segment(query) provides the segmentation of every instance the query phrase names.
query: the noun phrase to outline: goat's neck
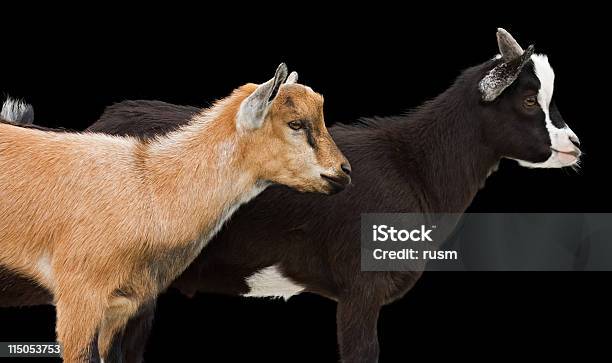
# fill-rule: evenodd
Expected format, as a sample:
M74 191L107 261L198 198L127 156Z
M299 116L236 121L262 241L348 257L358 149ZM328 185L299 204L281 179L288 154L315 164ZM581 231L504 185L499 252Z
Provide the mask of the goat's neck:
M144 157L145 183L150 189L152 211L159 235L170 239L177 243L192 241L214 233L239 205L248 201L264 189L265 185L259 181L257 172L247 159L248 148L235 127L235 116L239 102L230 100L194 117L189 124L170 134L145 146Z
M453 95L452 92L463 92L454 87L427 104L412 116L410 121L405 124L406 132L411 135L406 152L415 153L409 156L419 169L410 171L420 176L415 181L423 192L423 207L432 212L463 213L471 203L479 189L483 187L486 179L499 162L499 158L493 150L483 144L480 129L481 121L475 111L479 101L469 98L465 93Z

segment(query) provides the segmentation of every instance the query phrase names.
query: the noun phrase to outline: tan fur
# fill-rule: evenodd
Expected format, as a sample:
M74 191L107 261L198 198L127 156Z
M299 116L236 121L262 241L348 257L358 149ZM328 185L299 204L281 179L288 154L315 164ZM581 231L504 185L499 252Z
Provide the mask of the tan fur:
M99 331L99 348L103 357L107 353L112 336L120 330L143 302L152 299L186 268L233 210L256 195L270 182L286 184L303 191L328 192L330 187L319 175L322 171L333 176L346 161L327 133L323 120L322 97L303 85L283 85L272 104L262 128L243 132L236 127L236 115L242 102L257 86L249 84L240 88L180 129L156 140L145 142L136 139L93 134L54 133L0 124L0 264L33 278L53 292L57 309L57 335L64 348L64 361L69 362L85 362L92 337ZM294 119L312 119L317 136L317 148L311 148L303 137L296 136L286 125Z

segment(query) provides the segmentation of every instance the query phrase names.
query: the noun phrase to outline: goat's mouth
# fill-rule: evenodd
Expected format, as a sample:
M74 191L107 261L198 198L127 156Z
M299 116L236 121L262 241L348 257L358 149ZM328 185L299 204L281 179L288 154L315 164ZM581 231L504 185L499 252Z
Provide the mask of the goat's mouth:
M554 156L556 153L556 155L560 161L564 164L569 165L571 165L577 162L581 155L581 153L580 149L576 148L572 150L566 150L562 151L554 148L550 148Z
M563 154L570 155L576 158L579 158L581 153L582 152L578 149L573 150L569 151L563 151L552 148L551 149L552 151Z
M330 193L333 194L341 191L345 189L348 184L350 184L351 180L350 176L346 175L342 176L335 176L337 175L332 176L323 174L320 174L321 178L327 182L330 188Z

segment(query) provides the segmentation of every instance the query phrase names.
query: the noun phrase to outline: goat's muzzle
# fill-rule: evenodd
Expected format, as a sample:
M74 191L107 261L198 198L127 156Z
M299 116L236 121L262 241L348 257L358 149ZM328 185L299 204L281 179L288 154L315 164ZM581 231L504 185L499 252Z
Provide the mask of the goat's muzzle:
M331 175L321 174L321 178L325 180L328 184L330 188L329 190L329 194L334 194L339 192L345 189L347 185L351 184L351 178L344 170L340 173L335 175Z
M559 161L561 161L565 165L572 165L578 161L581 155L581 150L577 146L573 146L573 147L561 150L552 148L552 151L557 153Z

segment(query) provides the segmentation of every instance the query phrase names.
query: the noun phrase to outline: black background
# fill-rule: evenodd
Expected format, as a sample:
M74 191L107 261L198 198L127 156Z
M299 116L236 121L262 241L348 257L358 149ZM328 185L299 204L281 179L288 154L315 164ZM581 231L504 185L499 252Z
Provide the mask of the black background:
M606 91L610 59L606 54L609 33L600 17L601 9L576 10L563 16L551 10L536 14L527 9L515 17L499 17L500 10L484 9L484 15L468 17L472 10L457 10L453 22L439 19L438 10L363 8L358 14L345 12L333 13L311 8L239 18L230 16L213 25L214 11L155 8L129 13L115 8L112 16L71 16L69 21L50 16L41 20L24 15L2 16L6 28L0 49L0 94L23 98L35 106L37 124L82 129L95 121L106 105L126 99L157 99L175 103L205 106L243 83L267 81L281 60L300 73L300 80L325 96L326 123L349 122L361 116L398 114L423 102L446 89L462 70L496 55L495 29L500 25L510 31L524 47L535 42L537 52L547 53L556 72L555 99L564 119L579 136L585 153L582 170L526 170L506 160L479 194L469 211L530 212L612 212L608 173L610 125ZM610 335L612 299L609 294L610 273L427 273L405 298L383 309L379 325L382 362L404 362L422 356L496 360L509 357L523 359L575 353L581 356L607 347L599 342ZM171 292L160 299L154 332L146 354L147 361L295 361L336 362L335 303L313 295L300 295L287 302L202 295L190 299ZM0 341L54 341L54 311L52 307L0 309Z

